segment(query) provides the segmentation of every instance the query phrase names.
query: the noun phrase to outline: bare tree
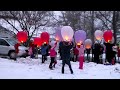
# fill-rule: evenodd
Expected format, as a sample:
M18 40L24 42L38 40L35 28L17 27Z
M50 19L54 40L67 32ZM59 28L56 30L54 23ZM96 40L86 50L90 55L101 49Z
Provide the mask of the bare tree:
M49 23L52 12L53 11L1 11L0 14L0 18L3 19L9 24L17 31L20 31L13 25L14 24L9 21L14 20L18 22L20 26L23 31L27 31L28 33L29 38L28 41L29 43L29 41L37 29L38 31L41 26L45 26Z

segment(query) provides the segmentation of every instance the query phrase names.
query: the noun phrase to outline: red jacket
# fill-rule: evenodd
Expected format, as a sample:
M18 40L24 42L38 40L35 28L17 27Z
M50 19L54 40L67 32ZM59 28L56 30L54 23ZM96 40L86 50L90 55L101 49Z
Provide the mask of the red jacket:
M76 48L74 48L73 51L74 55L78 55L79 54L79 50Z
M117 52L119 58L120 56L120 48L118 48L118 54Z
M19 53L19 49L17 48L21 45L18 43L16 44L15 44L14 48L15 46L15 53L19 54L17 53Z

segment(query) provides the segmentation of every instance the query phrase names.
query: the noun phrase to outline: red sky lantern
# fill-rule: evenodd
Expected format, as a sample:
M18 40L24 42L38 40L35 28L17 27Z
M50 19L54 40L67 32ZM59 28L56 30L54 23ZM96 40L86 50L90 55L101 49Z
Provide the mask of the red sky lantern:
M47 43L48 45L49 41L49 34L47 32L43 32L42 31L41 36L42 43Z
M41 44L41 38L37 37L35 38L34 39L34 45L37 45L38 47L41 46L42 42Z
M19 42L23 43L27 41L28 37L26 32L22 31L21 31L17 33L17 38Z
M113 35L111 30L106 30L108 31L105 31L103 35L104 39L107 43L111 41L112 39L112 37Z

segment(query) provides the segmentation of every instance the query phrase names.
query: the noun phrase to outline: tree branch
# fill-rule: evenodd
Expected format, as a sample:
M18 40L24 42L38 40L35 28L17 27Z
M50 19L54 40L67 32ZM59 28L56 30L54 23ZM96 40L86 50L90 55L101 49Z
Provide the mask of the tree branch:
M15 30L19 32L19 30L7 20L5 19L4 19L7 23L11 25Z

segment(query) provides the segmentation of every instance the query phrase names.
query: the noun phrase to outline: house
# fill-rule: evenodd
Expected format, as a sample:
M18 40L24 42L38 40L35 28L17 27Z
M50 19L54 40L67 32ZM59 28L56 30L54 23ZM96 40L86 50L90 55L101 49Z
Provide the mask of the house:
M7 29L2 26L0 26L0 37L7 37L14 38L15 37L15 33Z

